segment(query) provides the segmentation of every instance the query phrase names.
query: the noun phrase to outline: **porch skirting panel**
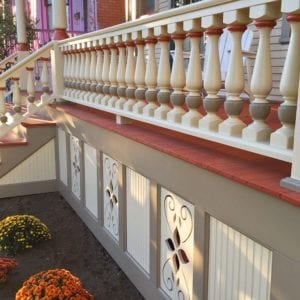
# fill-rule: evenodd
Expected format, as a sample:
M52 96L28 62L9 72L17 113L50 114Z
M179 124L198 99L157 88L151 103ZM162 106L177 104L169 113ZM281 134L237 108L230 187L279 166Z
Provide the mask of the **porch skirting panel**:
M260 300L278 299L289 300L298 298L298 285L296 280L290 280L288 276L300 276L300 243L298 232L300 226L299 209L268 195L245 186L137 142L131 139L76 118L70 115L66 119L61 111L51 110L51 116L58 121L60 137L65 135L59 147L59 160L67 166L67 170L57 169L63 174L58 174L59 181L58 186L61 193L135 285L146 299L211 299L233 300L246 299Z

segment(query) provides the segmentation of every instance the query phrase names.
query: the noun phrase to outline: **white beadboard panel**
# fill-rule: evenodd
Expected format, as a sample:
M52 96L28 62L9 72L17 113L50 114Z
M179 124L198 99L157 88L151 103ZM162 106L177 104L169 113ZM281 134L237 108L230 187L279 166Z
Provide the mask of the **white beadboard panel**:
M75 196L80 200L81 198L81 160L80 154L81 156L80 145L80 140L77 138L71 135L70 140L70 150L71 170L71 177L72 191Z
M33 154L0 179L0 185L13 184L43 181L56 179L55 149L55 145L54 138Z
M59 127L58 131L58 135L59 153L59 169L60 179L67 187L68 183L67 164L67 145L66 141L67 137L65 132L61 129Z
M104 226L113 237L119 242L119 189L118 174L119 164L117 161L105 154L103 154L103 200L104 222Z
M178 299L191 300L193 297L193 262L194 240L194 206L178 196L170 192L163 187L161 190L161 229L160 274L160 285L161 287L171 299Z
M127 211L127 251L143 268L149 274L150 256L150 182L147 178L128 168L127 167L126 177Z
M272 255L271 251L211 216L210 221L210 234L209 257L209 277L208 300L268 300L270 297Z
M96 149L87 144L84 144L84 155L85 177L85 200L87 209L97 218L98 218L98 190L97 167L97 153Z

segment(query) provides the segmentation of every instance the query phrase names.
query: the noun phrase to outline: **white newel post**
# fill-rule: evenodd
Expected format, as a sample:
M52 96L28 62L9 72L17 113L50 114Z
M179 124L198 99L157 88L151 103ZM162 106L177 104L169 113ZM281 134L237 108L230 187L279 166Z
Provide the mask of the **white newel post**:
M118 49L116 45L112 43L109 47L110 49L111 55L110 70L109 74L110 86L109 90L110 98L108 101L108 106L110 107L114 107L116 102L118 99L117 89L118 89L117 75L118 67Z
M171 110L170 103L170 75L171 77L169 50L170 37L167 33L166 29L162 27L157 27L159 28L155 28L155 34L158 35L158 39L161 50L160 56L158 70L157 84L159 89L158 95L157 95L160 106L155 110L154 115L155 119L165 120L167 117L167 113Z
M186 99L186 103L189 109L187 113L182 116L182 124L186 126L198 127L199 121L202 117L198 110L202 102L202 98L200 94L203 85L202 80L202 72L200 52L200 41L203 34L200 30L200 22L193 21L190 27L188 22L183 25L186 25L185 30L190 30L186 37L189 37L190 41L191 48L189 61L186 80L186 85L188 92Z
M126 64L126 47L124 43L122 43L121 38L120 40L118 36L117 48L118 46L119 53L119 57L117 73L117 77L118 87L117 91L118 95L119 98L115 104L116 109L123 109L124 104L126 101L126 84L125 80Z
M52 19L54 31L53 38L53 40L60 40L68 38L68 35L66 31L67 25L66 3L64 0L52 0Z
M103 105L107 105L107 103L110 97L109 92L110 83L109 79L110 61L110 53L108 45L103 45L102 47L104 55L103 62L102 80L103 80L104 83L103 90L104 97L101 100L101 104Z
M221 123L222 120L217 114L221 104L221 98L217 95L222 86L221 77L221 71L219 53L219 48L218 46L220 37L223 32L222 28L210 28L206 30L207 40L207 48L210 50L205 52L208 54L207 59L204 77L204 87L207 93L207 95L203 102L204 107L207 113L203 118L199 120L199 127L206 130L211 131L217 131L219 123Z
M224 13L224 24L230 24L226 27L230 33L232 44L232 49L231 51L227 75L225 81L225 87L227 94L226 100L224 106L226 112L228 116L226 120L219 124L219 132L222 134L232 136L240 136L246 125L239 117L242 111L244 103L240 96L244 89L244 73L242 49L241 45L243 32L247 29L248 17L248 12L244 13L244 12L235 11L233 12Z
M136 64L135 49L135 43L130 39L129 38L126 42L127 52L127 61L126 66L125 79L127 86L126 92L127 100L124 104L123 109L126 111L132 111L133 107L136 102L135 101L135 90L136 88L134 79L135 73Z
M145 41L148 52L148 57L146 65L145 82L147 89L145 96L148 103L143 109L143 115L148 116L154 116L154 113L157 108L158 107L156 103L157 101L157 64L155 52L155 48L157 41L157 39L153 36L153 32L149 33L147 31Z
M171 102L173 107L167 114L167 120L171 122L181 123L181 118L186 112L182 107L185 102L185 96L183 90L186 81L184 61L183 54L183 45L185 38L185 34L180 31L181 27L178 31L175 28L175 32L171 36L175 44L175 50L172 68L170 81L173 91L170 97Z
M135 91L135 97L137 101L133 107L133 112L140 114L142 113L143 109L146 105L145 98L145 70L146 72L145 56L144 52L145 46L145 42L142 38L141 40L141 35L139 31L136 36L133 37L136 38L135 42L137 49L137 56L135 74L135 84L137 88Z
M292 149L294 141L294 126L296 119L297 102L300 67L300 57L299 53L300 37L300 14L289 14L287 18L291 26L291 36L287 54L281 78L280 87L280 91L283 97L284 101L280 106L278 110L278 116L283 126L271 134L270 144L273 146L285 149Z

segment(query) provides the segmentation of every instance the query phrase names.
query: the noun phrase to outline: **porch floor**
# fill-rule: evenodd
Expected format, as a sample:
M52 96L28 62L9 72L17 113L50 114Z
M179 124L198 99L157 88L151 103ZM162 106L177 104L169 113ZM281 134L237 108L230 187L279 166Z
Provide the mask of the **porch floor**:
M22 286L22 282L32 275L40 271L55 268L64 268L70 270L72 274L80 278L85 288L94 295L96 300L101 299L120 299L137 300L143 298L125 275L68 204L61 198L59 193L48 193L43 194L12 198L1 199L0 219L13 214L32 214L41 219L49 228L52 235L52 240L40 244L29 251L18 255L19 267L14 270L10 275L8 283L2 288L0 288L0 299L11 300L15 299L15 293Z

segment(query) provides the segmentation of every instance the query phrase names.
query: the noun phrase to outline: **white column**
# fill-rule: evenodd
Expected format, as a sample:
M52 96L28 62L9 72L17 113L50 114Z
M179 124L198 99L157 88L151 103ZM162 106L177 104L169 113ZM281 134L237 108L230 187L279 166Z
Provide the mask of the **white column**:
M219 53L219 40L220 36L223 32L223 30L219 28L210 28L206 30L207 40L207 52L206 50L207 58L206 67L204 77L204 87L207 93L207 95L204 100L204 107L207 113L203 118L199 120L199 128L206 130L213 131L217 131L219 123L223 120L217 115L220 105L220 97L217 95L222 85L221 78L221 73Z
M199 122L202 117L198 110L201 104L202 100L200 93L202 86L202 73L200 51L200 40L203 34L202 32L190 31L187 36L190 38L191 49L188 68L186 82L186 86L188 90L188 94L186 98L186 102L189 110L186 114L182 116L182 125L188 126L197 127Z
M117 74L118 90L117 90L119 98L115 104L116 109L123 109L124 104L126 101L126 84L125 80L126 64L126 47L124 43L120 42L117 45L119 52L119 57Z
M276 22L272 20L256 20L255 24L259 31L259 43L255 61L251 83L251 91L255 99L250 105L250 113L253 119L253 122L243 130L242 135L243 139L256 142L269 140L272 129L267 125L265 121L270 111L270 105L267 99L266 99L272 89L272 67L271 62L270 39L271 30L276 24Z
M297 102L300 66L300 57L299 53L300 37L300 14L290 14L287 18L291 26L291 35L290 42L281 78L280 87L280 91L283 97L284 101L280 106L278 110L278 116L283 126L273 133L272 132L270 141L271 145L277 147L285 149L292 149L294 141L294 127L296 116Z
M165 120L167 118L167 114L171 109L170 104L169 106L170 100L170 77L171 73L170 68L169 51L169 47L170 37L167 35L161 35L158 39L161 49L158 70L157 84L159 88L158 96L158 100L161 105L156 109L154 113L154 117L161 120Z
M60 40L64 39L69 37L68 36L66 30L67 26L66 3L64 0L52 0L52 17L54 32L53 36L53 40Z
M133 107L136 102L135 101L135 90L136 88L134 79L135 73L136 64L135 49L135 44L132 40L128 40L126 41L127 53L127 59L125 75L125 80L127 85L126 94L128 100L124 103L124 107L123 107L125 111L132 111Z
M167 113L167 121L179 123L181 122L181 118L186 112L182 107L185 101L185 96L183 90L186 81L185 70L183 54L183 45L185 37L185 33L176 33L171 36L175 43L175 51L172 68L170 81L172 88L173 86L173 91L170 98L171 102L173 105L173 109Z
M111 56L110 69L109 76L110 86L109 90L110 98L108 101L108 106L110 107L114 107L117 100L118 100L117 93L118 84L117 81L118 59L118 49L116 45L115 44L111 44L110 47Z
M157 38L151 37L145 40L146 46L147 44L148 54L148 58L146 66L145 81L146 87L147 85L147 90L145 96L148 103L143 109L143 114L146 116L154 116L154 113L157 108L158 107L156 103L157 99L157 64L155 52L155 46L157 42Z
M135 105L133 107L133 112L140 114L142 113L143 109L146 105L145 98L145 73L146 67L145 60L145 56L144 52L145 44L144 40L136 40L135 45L136 43L137 49L137 59L135 73L135 83L137 87L135 91L135 97L137 101Z
M228 70L225 82L225 87L227 94L225 104L225 110L228 116L226 120L219 124L219 132L225 135L234 136L240 136L244 127L246 126L244 122L239 118L239 116L243 108L243 101L239 95L243 92L244 86L244 75L243 60L241 44L242 36L247 27L244 25L236 24L232 24L227 27L229 32L230 32L232 44L232 49L230 55Z
M26 51L28 50L26 44L26 22L25 15L26 11L25 6L25 0L15 0L16 10L16 20L17 40L17 46L19 51Z

